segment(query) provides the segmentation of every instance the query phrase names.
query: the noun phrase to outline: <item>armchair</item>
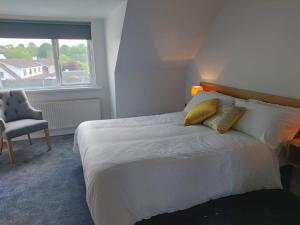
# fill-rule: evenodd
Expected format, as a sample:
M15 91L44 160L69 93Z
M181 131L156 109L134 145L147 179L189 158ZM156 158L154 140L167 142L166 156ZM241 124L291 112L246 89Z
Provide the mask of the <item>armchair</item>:
M48 147L48 151L52 150L51 149L51 142L48 129L48 122L43 119L41 111L35 109L31 106L25 93L23 90L12 90L8 91L0 91L0 156L2 153L4 141L8 146L8 150L9 160L11 163L15 163L15 158L14 156L12 139L23 135L27 135L30 144L32 144L30 133L35 132L40 130L44 130L45 135Z

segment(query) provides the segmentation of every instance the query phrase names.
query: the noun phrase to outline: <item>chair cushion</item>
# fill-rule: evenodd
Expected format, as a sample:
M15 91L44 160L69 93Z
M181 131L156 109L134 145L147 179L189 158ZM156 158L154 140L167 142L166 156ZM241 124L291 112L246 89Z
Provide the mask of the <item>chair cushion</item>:
M48 128L48 122L45 120L44 120L24 119L23 120L19 120L13 121L6 123L6 127L5 132L7 139L9 139L23 135L33 132Z

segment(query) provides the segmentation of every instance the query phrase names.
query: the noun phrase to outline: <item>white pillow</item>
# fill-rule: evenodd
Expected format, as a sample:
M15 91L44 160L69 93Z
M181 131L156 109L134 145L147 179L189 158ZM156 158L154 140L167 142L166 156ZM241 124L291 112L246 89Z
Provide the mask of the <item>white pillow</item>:
M235 101L237 106L246 107L247 111L245 114L234 127L234 129L241 131L247 134L256 138L266 144L273 149L278 148L282 144L294 138L300 128L300 112L296 110L291 110L287 108L278 107L271 104L262 104L256 101L252 101L240 100L236 99Z
M278 107L282 109L290 110L295 111L299 113L300 113L300 108L297 108L288 106L284 106L282 105L269 103L261 101L254 99L249 99L250 103L251 102L257 103L269 106Z
M215 98L219 99L219 105L230 104L234 105L234 98L230 96L225 95L217 92L213 92L201 91L189 101L184 110L186 112L187 112L194 106L201 102L209 99L213 99Z

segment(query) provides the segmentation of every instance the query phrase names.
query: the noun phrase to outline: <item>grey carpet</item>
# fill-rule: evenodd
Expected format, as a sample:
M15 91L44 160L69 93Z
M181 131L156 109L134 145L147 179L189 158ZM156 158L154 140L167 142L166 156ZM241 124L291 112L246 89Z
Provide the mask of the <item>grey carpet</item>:
M31 147L27 141L19 141L14 146L15 151L16 165L12 165L8 163L7 149L5 148L0 160L0 225L7 225L91 225L93 224L85 199L85 186L79 154L72 151L73 139L73 135L60 136L53 137L53 150L47 153L47 146L44 139L34 139Z

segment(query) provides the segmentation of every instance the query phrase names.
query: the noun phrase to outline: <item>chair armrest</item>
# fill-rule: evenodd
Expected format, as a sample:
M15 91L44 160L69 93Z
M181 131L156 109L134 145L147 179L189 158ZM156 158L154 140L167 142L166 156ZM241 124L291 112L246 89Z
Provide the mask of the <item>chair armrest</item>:
M1 139L4 135L6 127L5 122L4 120L0 118L0 137Z
M30 118L31 119L41 120L43 119L42 112L41 110L38 110L34 108L28 103L28 115Z
M30 103L27 101L24 102L20 104L20 109L19 114L20 112L20 118L25 119L31 119L42 120L43 118L42 113L43 112L32 107Z

